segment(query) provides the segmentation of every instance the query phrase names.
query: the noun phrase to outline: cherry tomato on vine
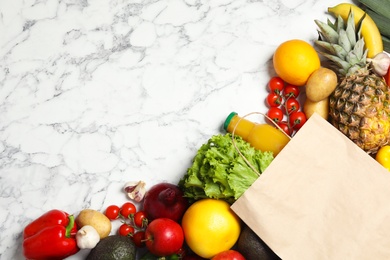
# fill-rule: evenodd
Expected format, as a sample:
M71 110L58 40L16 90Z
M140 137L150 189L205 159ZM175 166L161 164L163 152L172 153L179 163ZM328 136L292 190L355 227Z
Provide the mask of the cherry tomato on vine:
M132 235L132 239L135 245L139 248L145 247L145 232L143 231L139 231L137 232Z
M125 223L120 226L118 231L119 235L124 236L131 236L133 235L135 231L134 227L132 227L132 226Z
M282 120L284 116L283 112L280 108L276 107L272 107L268 110L267 115L271 120L272 120L277 123L278 122L282 121Z
M134 223L137 227L142 228L146 227L146 226L148 222L148 220L145 212L143 211L139 211L135 213L134 218Z
M278 122L277 124L287 135L291 136L291 130L287 122L285 121L280 121L282 122Z
M268 94L266 100L267 100L267 104L271 107L277 107L281 105L283 101L283 99L281 95L277 93L273 92L272 92Z
M286 85L283 91L283 95L286 97L293 97L297 98L300 93L300 91L299 87L294 85L289 84L287 85Z
M299 110L300 109L300 105L299 101L295 98L293 97L289 97L285 102L285 107L288 114L292 114L291 113Z
M114 220L118 218L120 210L120 208L116 205L112 205L108 206L105 212L105 214L110 220Z
M303 126L307 119L305 113L301 111L295 111L290 114L290 126L295 129L297 130L301 128Z
M120 214L126 218L129 218L130 216L135 214L136 212L136 207L133 203L129 202L127 202L123 204L120 210Z
M284 81L279 77L272 77L269 82L268 84L270 92L279 93L281 93L284 87Z

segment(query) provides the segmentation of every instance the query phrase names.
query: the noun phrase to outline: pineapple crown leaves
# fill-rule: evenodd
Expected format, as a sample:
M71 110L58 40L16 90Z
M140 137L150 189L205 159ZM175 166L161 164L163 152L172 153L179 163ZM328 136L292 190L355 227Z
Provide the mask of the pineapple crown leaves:
M354 73L358 70L366 68L367 51L364 47L364 40L361 35L361 25L365 15L358 22L355 27L353 10L350 10L348 18L346 22L339 15L333 24L328 18L327 23L318 20L314 20L318 27L319 39L315 41L315 44L325 50L318 52L331 61L334 68L341 76L349 75Z

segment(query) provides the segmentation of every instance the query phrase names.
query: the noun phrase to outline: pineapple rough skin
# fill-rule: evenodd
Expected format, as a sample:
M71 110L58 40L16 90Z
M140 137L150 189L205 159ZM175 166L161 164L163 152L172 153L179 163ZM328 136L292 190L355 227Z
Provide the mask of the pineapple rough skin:
M354 74L343 79L330 97L330 118L333 125L337 128L361 148L369 154L374 154L383 146L390 143L390 93L389 88L383 78L365 73L367 74Z

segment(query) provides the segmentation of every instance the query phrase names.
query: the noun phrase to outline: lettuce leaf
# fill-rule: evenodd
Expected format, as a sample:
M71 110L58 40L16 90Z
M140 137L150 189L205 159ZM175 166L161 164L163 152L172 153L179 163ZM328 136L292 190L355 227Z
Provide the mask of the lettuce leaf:
M184 191L184 196L193 201L205 198L223 199L230 203L232 203L240 197L253 183L259 176L245 161L234 146L232 140L232 135L228 133L224 135L221 134L212 136L207 142L201 146L194 158L192 166L188 168L187 172L181 179L178 185ZM235 143L240 152L244 156L257 172L262 173L274 158L272 152L262 152L254 148L247 142L238 136L234 136Z

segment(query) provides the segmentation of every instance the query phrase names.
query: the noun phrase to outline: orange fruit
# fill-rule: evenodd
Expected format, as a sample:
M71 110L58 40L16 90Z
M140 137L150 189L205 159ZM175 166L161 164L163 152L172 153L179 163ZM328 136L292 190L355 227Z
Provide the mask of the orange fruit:
M273 58L273 65L276 73L280 77L286 82L298 86L303 86L307 81L310 75L316 70L320 68L320 59L316 51L313 46L306 42L298 39L294 39L284 42L278 46L274 53Z
M182 219L182 226L184 233L185 241L192 251L201 257L210 259L218 253L231 249L237 241L241 231L241 221L235 213L230 209L230 205L226 201L214 199L201 199L192 204L186 211Z

